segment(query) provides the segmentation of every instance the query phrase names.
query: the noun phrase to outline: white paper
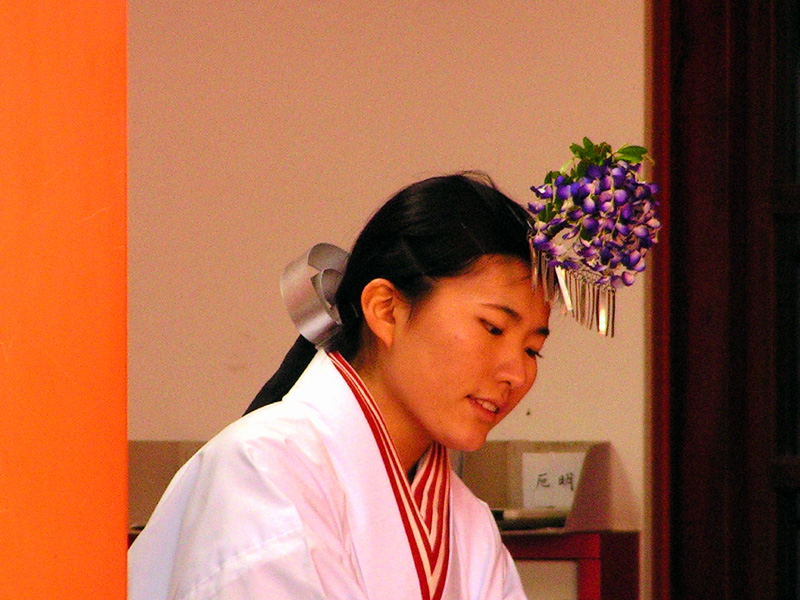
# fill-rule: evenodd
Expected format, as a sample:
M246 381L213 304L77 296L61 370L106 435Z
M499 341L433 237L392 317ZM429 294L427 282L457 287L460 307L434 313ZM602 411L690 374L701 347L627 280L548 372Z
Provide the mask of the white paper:
M525 509L538 510L551 510L561 512L569 512L572 506L586 452L548 452L546 453L524 453L522 457L523 505Z

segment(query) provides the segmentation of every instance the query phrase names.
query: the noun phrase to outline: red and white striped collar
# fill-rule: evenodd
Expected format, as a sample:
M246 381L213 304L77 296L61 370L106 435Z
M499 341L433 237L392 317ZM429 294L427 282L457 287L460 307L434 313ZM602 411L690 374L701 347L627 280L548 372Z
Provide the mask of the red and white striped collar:
M331 360L350 388L358 402L373 434L387 473L407 537L419 580L422 600L441 600L449 566L450 540L449 498L450 494L450 468L447 449L435 442L420 460L413 482L409 483L403 470L396 450L379 409L371 395L357 373L339 353L329 353Z

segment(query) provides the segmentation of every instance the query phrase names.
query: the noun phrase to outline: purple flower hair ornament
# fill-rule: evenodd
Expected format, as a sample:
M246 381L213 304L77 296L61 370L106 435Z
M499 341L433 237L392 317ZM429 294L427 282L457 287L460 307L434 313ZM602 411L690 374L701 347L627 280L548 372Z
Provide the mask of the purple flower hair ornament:
M572 158L558 171L549 171L542 184L530 187L536 198L528 204L528 211L533 216L530 240L534 269L534 282L543 282L549 299L560 293L566 310L571 312L579 322L604 334L614 336L615 289L632 285L636 275L644 270L647 251L655 245L661 224L656 215L658 204L654 197L658 190L657 184L639 180L642 162L648 158L646 147L625 145L614 152L608 143L595 144L585 137L582 144L571 144Z

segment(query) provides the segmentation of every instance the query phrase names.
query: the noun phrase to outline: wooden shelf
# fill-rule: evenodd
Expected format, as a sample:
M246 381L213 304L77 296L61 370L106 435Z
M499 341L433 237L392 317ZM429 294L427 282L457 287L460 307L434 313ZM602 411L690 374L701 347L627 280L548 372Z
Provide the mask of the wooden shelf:
M563 533L547 531L503 531L502 537L514 560L573 561L577 562L578 580L578 600L639 600L639 533L614 531L582 532Z

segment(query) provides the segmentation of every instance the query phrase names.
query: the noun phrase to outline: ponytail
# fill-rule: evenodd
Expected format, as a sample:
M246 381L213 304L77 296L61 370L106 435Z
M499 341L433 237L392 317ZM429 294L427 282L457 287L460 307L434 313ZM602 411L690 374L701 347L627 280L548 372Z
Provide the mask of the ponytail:
M281 400L293 386L316 354L315 346L303 337L299 336L276 372L266 383L258 393L245 412L247 414L261 407Z

